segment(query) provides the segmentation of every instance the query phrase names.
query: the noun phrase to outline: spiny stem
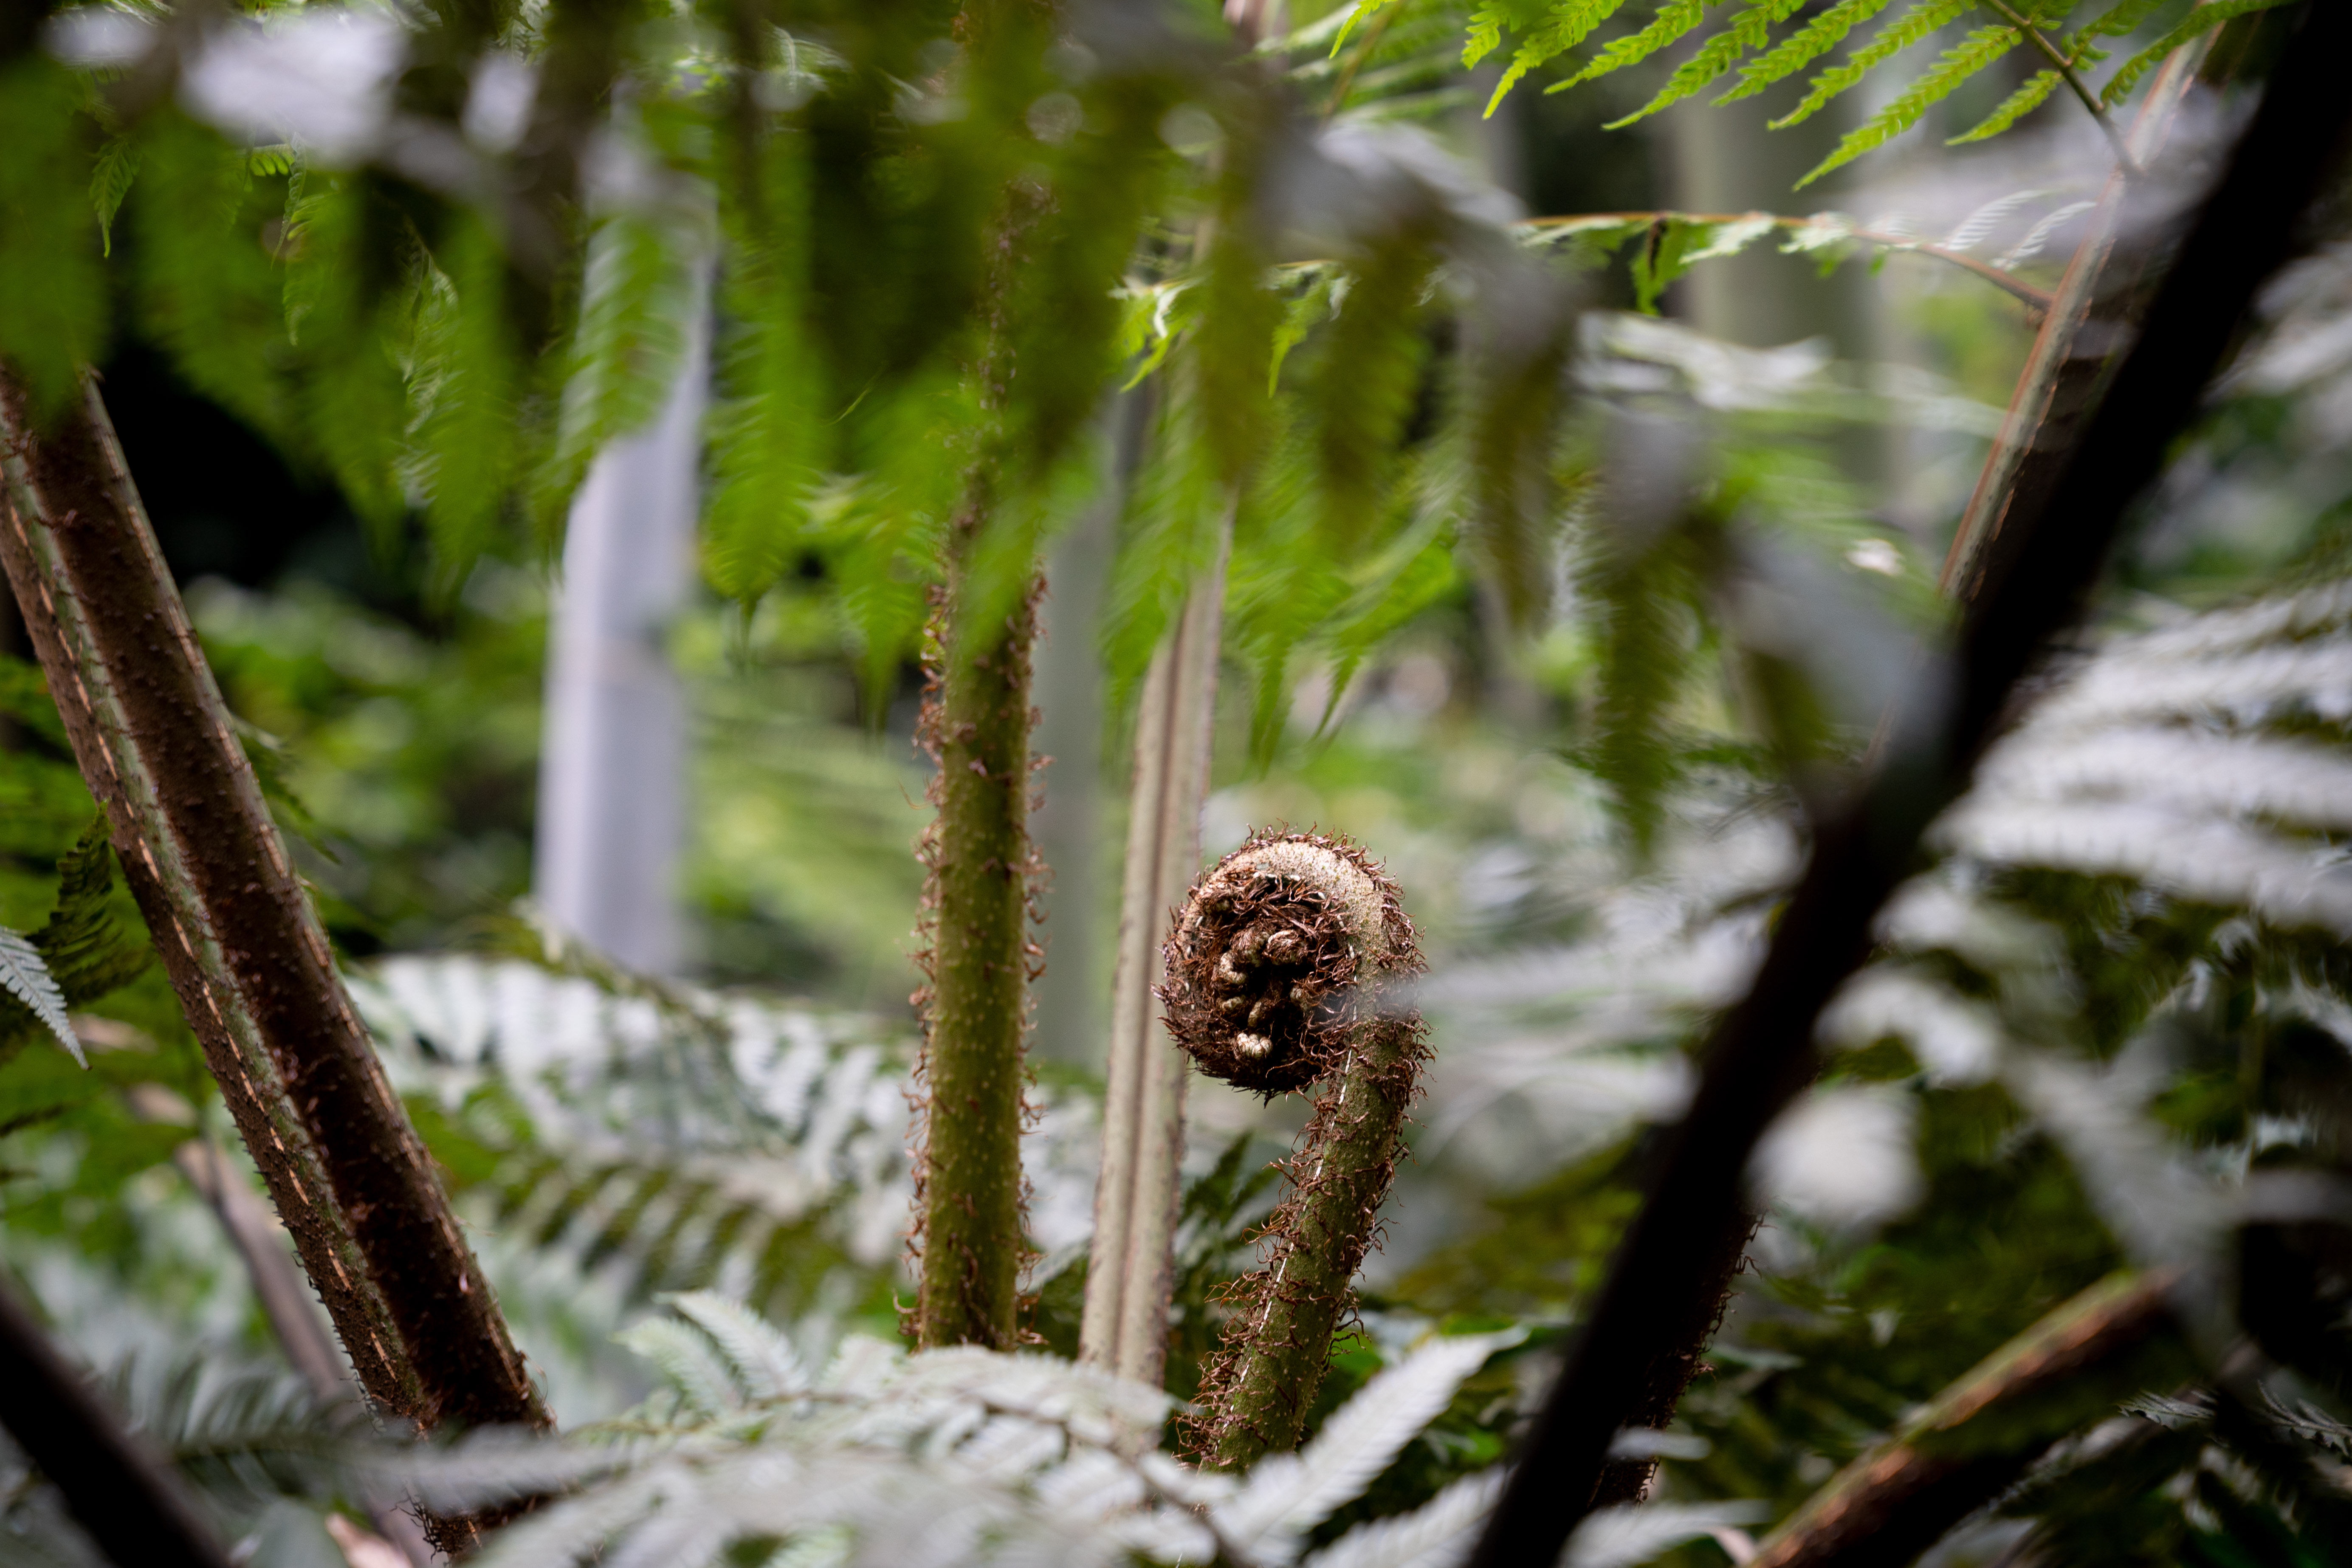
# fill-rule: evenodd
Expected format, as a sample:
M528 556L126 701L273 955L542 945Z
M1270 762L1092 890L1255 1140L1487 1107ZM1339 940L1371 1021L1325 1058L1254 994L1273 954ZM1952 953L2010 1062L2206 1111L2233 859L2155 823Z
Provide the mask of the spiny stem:
M1402 1130L1426 1051L1418 1016L1384 1010L1385 984L1421 966L1417 942L1391 883L1361 850L1341 839L1298 834L1255 837L1200 881L1168 943L1166 1000L1171 1033L1203 1072L1269 1096L1322 1084L1312 1116L1286 1170L1288 1193L1265 1230L1266 1264L1229 1289L1225 1300L1235 1307L1221 1352L1203 1377L1201 1416L1189 1425L1188 1444L1217 1467L1239 1469L1266 1452L1296 1447L1325 1373L1333 1335L1378 1225L1378 1212L1402 1150Z

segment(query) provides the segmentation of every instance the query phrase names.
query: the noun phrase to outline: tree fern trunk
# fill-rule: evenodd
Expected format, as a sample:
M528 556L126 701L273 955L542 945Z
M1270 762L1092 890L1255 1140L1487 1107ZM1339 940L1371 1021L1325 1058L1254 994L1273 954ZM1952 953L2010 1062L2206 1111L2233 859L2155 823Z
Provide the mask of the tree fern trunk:
M1180 1204L1186 1062L1159 1019L1157 997L1171 911L1182 900L1200 859L1200 816L1211 760L1225 571L1233 522L1230 511L1222 524L1216 560L1193 585L1181 617L1154 654L1142 691L1138 721L1104 1116L1104 1152L1080 1339L1080 1358L1135 1381L1159 1385L1164 1370L1174 1227Z
M215 1079L372 1401L428 1429L548 1419L425 1152L384 1078L336 973L323 931L281 843L148 524L94 384L47 428L36 426L23 385L0 369L0 422L8 515L0 521L0 555L88 785L105 808L121 866Z

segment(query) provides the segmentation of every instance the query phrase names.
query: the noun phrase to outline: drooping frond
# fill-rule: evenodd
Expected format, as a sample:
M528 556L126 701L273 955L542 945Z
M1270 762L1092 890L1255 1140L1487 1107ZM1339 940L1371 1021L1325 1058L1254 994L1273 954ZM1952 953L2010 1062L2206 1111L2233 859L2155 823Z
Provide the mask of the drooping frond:
M2117 68L2099 94L2102 103L2110 107L2125 101L2141 79L2174 50L2239 16L2275 7L2285 0L2207 0L2192 7L2177 27L2128 58ZM2117 36L2126 29L2118 27Z
M1785 128L1810 118L1832 100L1861 82L1873 68L1927 39L1969 8L1970 0L1916 0L1909 11L1880 27L1868 43L1849 52L1843 64L1816 74L1804 99L1794 110L1770 122L1774 129Z
M1765 47L1772 26L1788 19L1802 7L1803 0L1750 0L1730 22L1708 37L1690 58L1678 66L1664 86L1640 110L1610 124L1609 129L1619 129L1704 89L1737 65L1744 55ZM1601 74L1598 63L1584 75Z

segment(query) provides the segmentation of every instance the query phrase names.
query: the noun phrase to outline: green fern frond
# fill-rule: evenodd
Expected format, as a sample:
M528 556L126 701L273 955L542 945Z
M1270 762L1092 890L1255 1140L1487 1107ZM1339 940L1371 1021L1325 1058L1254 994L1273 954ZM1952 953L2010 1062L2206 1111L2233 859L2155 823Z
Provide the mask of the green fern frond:
M2097 37L2118 37L2129 35L2154 11L2162 4L2164 0L2117 0L2116 4L2070 36L2067 51L2069 58L2080 58L2083 46L2090 39Z
M1749 50L1760 48L1769 41L1769 27L1791 16L1805 0L1752 0L1750 4L1726 26L1706 40L1693 58L1680 66L1653 100L1633 113L1610 123L1606 129L1620 129L1705 89L1734 66Z
M1546 23L1528 32L1486 106L1485 113L1491 117L1509 89L1530 71L1582 42L1598 26L1619 11L1625 0L1562 0ZM1486 33L1474 31L1474 40L1486 38ZM1465 63L1475 63L1475 58L1465 53ZM1482 58L1488 49L1481 48L1476 58ZM1493 37L1499 44L1498 26Z
M1750 97L1784 79L1843 41L1852 28L1881 13L1892 0L1840 0L1759 59L1740 68L1742 84L1713 100L1718 105Z
M1581 82L1601 77L1637 63L1688 35L1702 25L1706 0L1665 0L1652 23L1634 34L1612 42L1582 71L1549 88L1547 92L1557 92Z
M1979 124L1965 133L1948 139L1948 146L1985 140L2011 128L2014 123L2046 101L2063 79L2056 69L2043 69L2018 88Z
M2141 78L2174 50L2236 17L2275 7L2286 0L2212 0L2195 6L2178 26L2120 65L2100 93L2102 105L2112 108L2127 98Z
M1401 0L1356 0L1334 36L1329 53L1336 57L1355 29L1376 13L1389 5L1401 3Z
M129 132L111 136L100 150L94 163L90 184L90 199L100 225L103 255L111 257L111 224L134 180L141 159L134 137Z
M1971 0L1920 0L1906 15L1881 27L1867 44L1849 53L1844 63L1816 75L1804 100L1790 113L1769 123L1774 130L1802 122L1841 93L1859 83L1871 69L1899 52L1923 41L1970 7Z
M1911 128L1928 109L2022 42L2021 32L2013 26L1998 26L1976 30L1959 45L1946 51L1938 65L1916 81L1877 114L1843 138L1836 151L1797 183L1799 189Z

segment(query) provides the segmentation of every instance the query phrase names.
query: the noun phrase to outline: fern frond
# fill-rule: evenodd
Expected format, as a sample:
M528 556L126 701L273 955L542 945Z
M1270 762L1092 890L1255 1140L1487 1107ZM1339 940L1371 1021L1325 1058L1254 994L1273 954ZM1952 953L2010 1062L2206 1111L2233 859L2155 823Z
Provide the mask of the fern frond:
M736 1384L748 1398L759 1401L778 1399L804 1391L809 1379L789 1340L763 1319L739 1304L705 1290L666 1296L661 1300L709 1336L724 1354Z
M1693 1503L1661 1502L1617 1505L1591 1513L1577 1528L1561 1560L1563 1568L1630 1568L1652 1560L1671 1547L1722 1530L1757 1522L1767 1511L1764 1505L1746 1500Z
M1706 39L1690 59L1679 66L1658 93L1636 111L1610 123L1605 129L1620 129L1700 91L1728 71L1748 51L1762 48L1769 40L1770 28L1796 13L1805 0L1750 0L1749 4L1724 27Z
M1639 63L1693 32L1703 23L1706 0L1664 0L1652 23L1635 33L1610 43L1582 71L1549 88L1547 92L1557 92Z
M39 951L21 934L0 928L0 987L33 1012L81 1066L88 1066L83 1051L68 1016L66 1002Z
M1969 79L2003 57L2022 41L2021 30L2005 25L1978 29L1960 44L1944 52L1939 64L1911 85L1883 110L1843 139L1836 151L1796 183L1799 189L1909 129L1933 105L1948 96Z
M2118 0L2111 8L2070 34L2066 53L2071 59L2082 58L2084 43L2092 38L2126 37L2135 30L2165 0Z
M1838 0L1831 6L1758 59L1740 68L1741 84L1713 100L1719 105L1756 95L1797 71L1841 42L1853 27L1881 13L1892 0Z
M1972 250L1985 240L2001 222L2028 202L2040 198L2048 193L2036 187L2005 195L1983 205L1964 217L1940 243L1945 249L1959 252Z
M1801 122L1841 94L1857 84L1877 65L1928 37L1968 10L1973 0L1918 0L1907 13L1878 29L1868 43L1848 54L1843 63L1817 75L1796 110L1769 123L1775 130Z
M1285 1563L1296 1558L1300 1537L1364 1489L1450 1401L1459 1387L1497 1351L1519 1341L1519 1331L1433 1340L1401 1363L1376 1375L1298 1453L1269 1455L1252 1470L1241 1492L1214 1510L1220 1533L1254 1558Z
M1461 1561L1500 1495L1507 1472L1498 1467L1455 1480L1414 1512L1356 1527L1327 1548L1306 1558L1303 1568L1451 1568Z
M141 153L133 134L127 132L112 135L100 149L93 166L89 190L90 201L100 225L102 255L111 256L111 227L115 217L137 174Z
M2044 69L2029 78L1977 125L1967 132L1948 139L1947 145L1956 145L1986 140L2008 129L2047 100L2063 79L2056 69Z
M1512 87L1530 71L1575 47L1622 7L1625 0L1559 0L1545 21L1528 30L1486 106L1485 113L1490 117ZM1506 14L1496 5L1473 14L1472 48L1465 49L1465 65L1475 64L1499 43Z
M2015 247L1996 259L1993 265L2005 272L2040 254L2052 236L2065 223L2093 209L2096 203L2084 200L2064 205L2046 215L2032 226Z
M2111 108L2126 100L2142 77L2175 50L2232 19L2284 5L2286 0L2210 0L2193 6L2180 24L2162 37L2126 60L2114 73L2100 92L2101 105Z

